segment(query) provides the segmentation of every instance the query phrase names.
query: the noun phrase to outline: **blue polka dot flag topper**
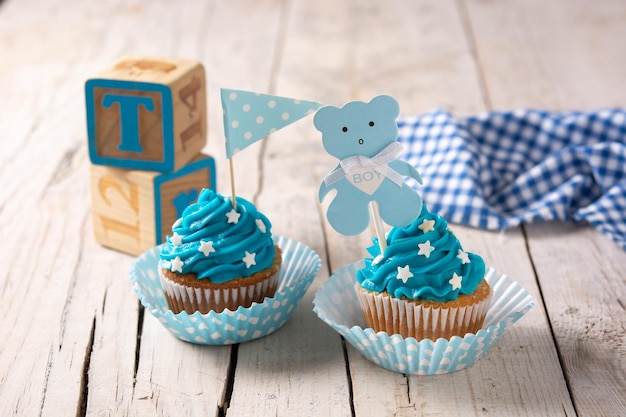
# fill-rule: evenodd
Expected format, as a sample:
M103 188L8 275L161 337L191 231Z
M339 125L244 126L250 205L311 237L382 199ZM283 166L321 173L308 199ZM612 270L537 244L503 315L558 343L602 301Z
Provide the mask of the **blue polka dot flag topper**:
M320 107L321 103L290 98L231 89L221 89L221 96L223 112L226 154L228 158L252 144L264 138L278 130L299 120L313 113Z

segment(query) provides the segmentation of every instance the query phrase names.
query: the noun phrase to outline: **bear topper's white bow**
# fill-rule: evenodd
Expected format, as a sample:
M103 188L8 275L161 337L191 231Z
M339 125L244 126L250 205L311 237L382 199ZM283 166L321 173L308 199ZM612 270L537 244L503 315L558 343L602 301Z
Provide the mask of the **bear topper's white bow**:
M361 168L370 168L394 182L397 186L402 186L403 182L403 177L396 171L386 164L398 158L402 154L403 146L398 142L393 142L371 158L361 155L356 155L340 160L340 166L325 176L324 181L327 186L339 180L352 172Z

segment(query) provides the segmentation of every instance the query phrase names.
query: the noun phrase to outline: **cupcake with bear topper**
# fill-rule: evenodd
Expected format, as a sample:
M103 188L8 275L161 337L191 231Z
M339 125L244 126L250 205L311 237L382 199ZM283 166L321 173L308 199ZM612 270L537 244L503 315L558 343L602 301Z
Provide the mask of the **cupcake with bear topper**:
M318 110L314 119L315 126L321 132L325 149L341 161L324 179L320 187L320 203L332 188L337 191L327 210L328 223L342 235L356 235L365 230L371 221L376 231L375 246L369 249L372 257L338 269L316 294L314 302L317 315L341 334L370 360L385 368L398 372L417 374L432 374L456 371L474 363L502 333L506 327L523 315L533 304L532 298L515 283L487 268L480 256L464 251L458 240L448 229L445 219L426 210L418 193L404 182L406 175L421 183L420 174L409 164L399 158L403 148L397 141L397 126L395 120L399 113L398 103L390 96L377 96L368 103L357 101L348 103L342 107L326 106ZM383 221L393 227L387 237L383 230ZM491 290L496 284L498 291Z
M295 240L271 235L271 222L250 202L235 195L232 155L253 143L311 113L321 105L317 103L242 91L221 89L227 152L230 164L232 194L229 198L208 189L202 190L197 201L186 208L172 227L172 233L163 245L145 253L134 263L131 274L135 289L144 306L177 337L188 342L207 344L226 344L242 342L264 336L280 328L292 314L298 302L310 285L321 265L319 255Z

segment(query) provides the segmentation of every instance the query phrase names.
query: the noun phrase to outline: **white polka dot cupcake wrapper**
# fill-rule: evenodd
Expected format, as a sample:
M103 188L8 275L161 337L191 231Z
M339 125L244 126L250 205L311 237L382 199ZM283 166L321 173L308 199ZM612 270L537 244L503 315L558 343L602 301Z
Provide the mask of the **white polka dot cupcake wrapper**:
M282 327L291 316L321 267L321 261L318 255L311 249L297 241L283 237L274 237L275 242L282 250L283 261L280 273L278 288L274 297L265 299L262 303L255 303L247 308L241 307L234 311L226 310L220 313L211 312L204 314L197 312L190 314L183 312L175 314L169 309L158 272L160 246L154 247L137 258L131 268L131 279L135 291L143 306L169 331L180 340L197 344L212 345L224 345L250 341L270 334Z
M484 355L493 344L504 334L505 330L518 320L531 309L535 302L527 291L506 275L498 274L493 268L489 268L485 277L493 290L486 318L482 328L477 334L468 334L464 337L454 336L448 340L441 338L435 341L428 339L418 341L413 338L404 338L399 335L389 335L384 332L376 332L371 328L367 328L359 303L354 285L356 281L356 271L362 267L362 262L357 262L338 269L316 293L314 299L314 312L325 322L340 334L364 356L369 360L386 369L396 372L415 375L431 375L451 373L469 367Z

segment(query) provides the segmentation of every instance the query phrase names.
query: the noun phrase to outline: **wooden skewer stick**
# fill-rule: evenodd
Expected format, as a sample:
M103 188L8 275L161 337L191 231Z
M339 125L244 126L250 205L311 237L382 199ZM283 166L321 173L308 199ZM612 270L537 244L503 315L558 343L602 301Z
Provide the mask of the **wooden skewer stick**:
M236 199L235 187L234 172L234 168L233 159L231 156L229 159L228 157L229 163L230 180L231 190L231 201L233 209L236 209L236 204L237 206Z
M383 225L378 208L378 205L376 201L371 201L369 204L369 209L371 220L374 226L377 237L381 256L383 255L387 247L386 239Z

